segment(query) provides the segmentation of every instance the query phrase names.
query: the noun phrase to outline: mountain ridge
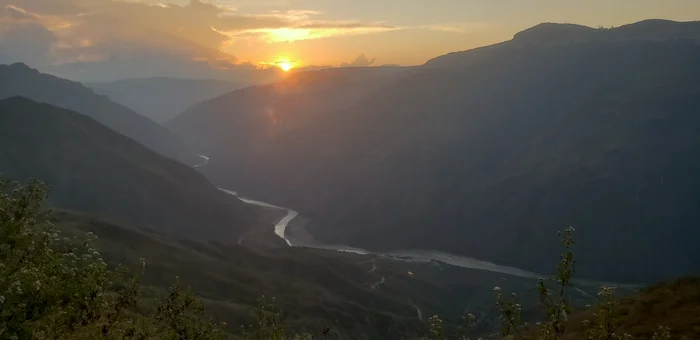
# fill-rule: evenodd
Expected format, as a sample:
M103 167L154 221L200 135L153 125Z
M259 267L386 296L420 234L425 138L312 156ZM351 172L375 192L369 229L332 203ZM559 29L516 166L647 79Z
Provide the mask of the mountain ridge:
M166 128L124 106L113 102L107 97L99 94L82 84L40 72L22 63L16 63L11 65L0 65L0 99L16 96L26 97L39 102L43 102L87 115L116 131L138 141L147 147L168 157L193 164L197 162L197 157L192 153L181 139Z
M499 43L463 51L452 52L445 55L436 57L427 61L424 66L437 68L462 69L471 65L468 61L472 59L480 60L493 51L498 51L506 49L512 52L530 46L554 46L573 43L596 43L606 42L611 43L634 40L639 41L661 41L686 40L700 42L700 21L682 22L658 19L651 19L612 28L592 28L587 26L567 23L542 23L515 34L513 39Z
M173 118L195 104L224 94L237 89L247 87L253 84L215 79L191 79L183 78L151 77L149 78L131 78L108 82L85 84L100 94L107 95L111 99L128 107L159 123L165 122Z
M177 236L235 242L237 236L252 228L265 225L261 218L242 202L220 191L194 169L146 148L137 142L110 130L89 117L75 112L40 103L21 97L13 97L0 102L0 170L8 179L21 180L36 178L53 186L48 201L56 207L100 215L133 225L140 226Z

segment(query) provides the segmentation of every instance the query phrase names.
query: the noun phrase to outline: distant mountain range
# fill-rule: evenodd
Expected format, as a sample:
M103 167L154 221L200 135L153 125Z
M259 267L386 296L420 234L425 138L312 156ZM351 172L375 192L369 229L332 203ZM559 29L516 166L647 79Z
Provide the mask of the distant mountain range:
M166 128L122 105L115 103L105 96L97 94L91 89L79 83L45 74L20 63L9 65L0 65L0 99L18 96L26 97L35 101L49 104L87 115L111 129L135 140L149 148L165 156L191 164L198 163L198 157L188 149L181 139Z
M390 67L337 68L293 74L280 83L256 86L235 91L197 105L166 124L185 138L194 147L211 157L210 165L199 169L207 174L227 171L221 176L214 176L222 186L257 193L264 187L271 188L279 184L273 181L266 183L257 181L246 183L244 179L256 176L253 172L278 171L267 167L279 162L283 163L285 157L301 160L305 155L289 154L285 156L269 154L265 149L268 141L295 131L301 127L313 125L315 121L322 121L327 113L343 110L401 77L412 72L412 68ZM294 135L290 143L298 144L307 142L307 138L316 138L314 134ZM268 156L275 158L267 160Z
M105 127L85 115L18 97L0 100L0 171L4 178L23 181L29 178L35 178L51 185L49 201L55 207L77 211L135 226L159 231L164 234L195 239L214 239L224 242L235 242L238 235L250 229L264 224L258 215L244 203L220 191L193 168L157 154L138 143Z
M358 73L335 70L338 74L315 87L301 81L245 89L196 105L168 125L213 159L203 171L213 180L251 196L296 209L310 219L310 233L323 240L374 249L439 249L541 272L549 270L541 265L557 254L555 231L571 226L577 227L578 276L641 283L699 271L700 251L694 241L700 238L700 182L696 175L700 169L700 22L682 23L653 20L611 29L595 29L572 25L544 24L518 34L512 41L440 57L410 71L385 73L370 69L356 82L346 81ZM298 79L322 77L323 73L300 74Z
M236 83L221 80L205 79L150 78L142 79L127 79L111 82L86 84L98 93L106 95L112 100L125 106L157 122L165 122L175 117L190 107L201 102L249 85L250 84Z

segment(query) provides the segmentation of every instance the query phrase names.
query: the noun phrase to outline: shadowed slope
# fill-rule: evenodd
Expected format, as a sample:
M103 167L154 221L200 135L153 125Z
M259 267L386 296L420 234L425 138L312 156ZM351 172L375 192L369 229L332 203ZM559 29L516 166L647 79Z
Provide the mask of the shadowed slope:
M245 204L220 191L192 168L157 154L134 141L110 130L84 115L17 97L0 101L0 172L12 179L36 178L52 185L50 202L58 207L104 216L171 234L199 239L214 239L233 242L238 234L259 223L258 218Z

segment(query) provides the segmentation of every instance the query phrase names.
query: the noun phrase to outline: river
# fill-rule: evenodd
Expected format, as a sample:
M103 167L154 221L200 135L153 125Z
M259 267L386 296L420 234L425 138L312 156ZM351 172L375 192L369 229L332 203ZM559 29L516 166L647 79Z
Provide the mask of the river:
M288 213L276 223L274 231L277 236L285 240L288 246L333 250L343 252L348 252L363 255L374 255L407 262L421 262L425 263L434 262L440 262L459 267L473 269L482 270L514 276L528 278L543 278L548 276L513 267L499 265L486 261L448 253L436 250L421 250L417 249L388 252L373 252L365 249L343 245L334 245L324 244L317 242L300 244L296 244L286 236L285 232L290 222L299 216L298 212L292 209L282 207L240 196L237 192L230 190L220 188L218 189L236 197L246 203L271 208L284 210ZM622 288L635 289L641 287L641 285L631 284L623 284L602 282L578 279L574 279L574 281L583 284L611 285ZM208 157L201 155L204 162L197 167L205 165L210 161Z
M373 252L365 249L343 245L337 245L323 244L315 242L313 243L295 244L286 236L285 232L290 222L300 215L297 211L244 197L240 196L237 192L221 188L220 190L236 197L245 203L272 208L286 210L287 214L275 225L275 234L286 241L288 246L305 247L331 250L354 253L361 255L375 255L408 262L432 262L437 261L464 268L477 269L506 274L519 277L534 278L545 277L543 275L512 267L498 265L490 262L434 250L408 250L389 252Z

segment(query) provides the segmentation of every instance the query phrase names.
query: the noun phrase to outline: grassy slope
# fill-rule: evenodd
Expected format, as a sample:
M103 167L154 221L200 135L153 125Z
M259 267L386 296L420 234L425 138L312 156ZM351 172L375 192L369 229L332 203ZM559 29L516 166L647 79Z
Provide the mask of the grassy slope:
M683 278L658 284L644 289L637 294L628 297L622 300L619 311L619 318L622 332L631 334L636 339L650 339L659 326L670 327L674 339L685 340L700 339L700 276ZM585 312L575 316L570 323L569 329L572 333L562 340L576 340L583 339L581 326L584 319L593 319L590 312Z

